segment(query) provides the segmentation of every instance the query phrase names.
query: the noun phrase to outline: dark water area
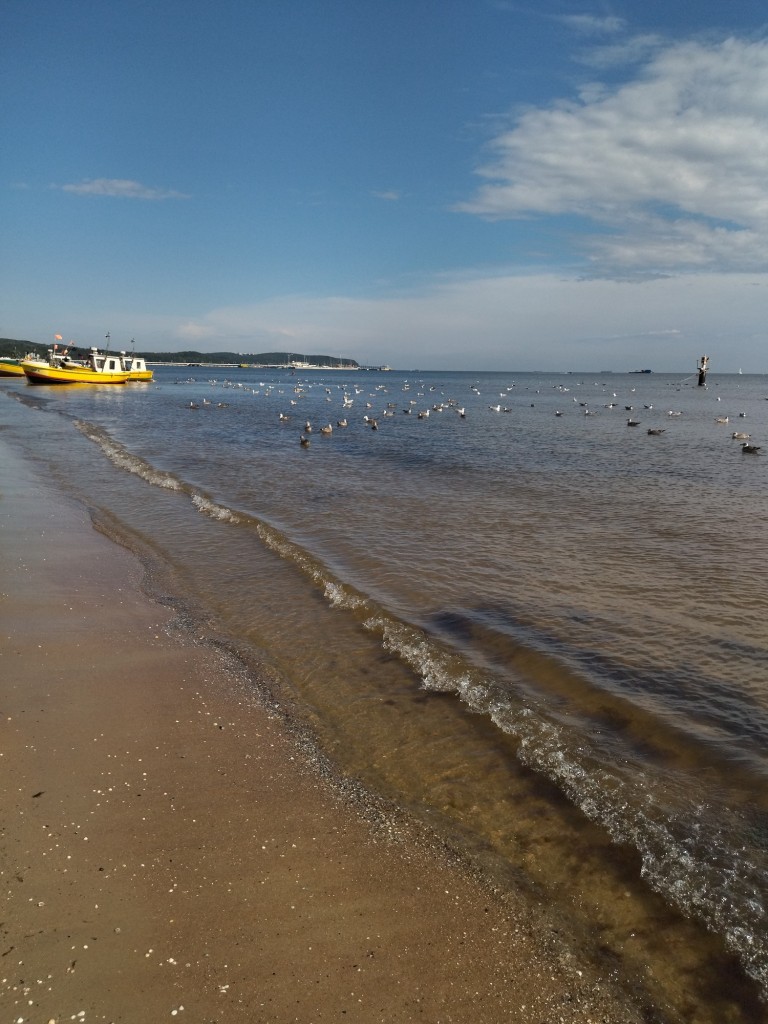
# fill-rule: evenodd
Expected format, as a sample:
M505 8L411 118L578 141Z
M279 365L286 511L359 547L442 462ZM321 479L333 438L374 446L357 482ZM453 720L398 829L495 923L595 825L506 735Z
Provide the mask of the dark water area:
M427 823L499 887L525 886L539 902L556 905L588 951L643 998L659 1021L748 1022L765 1020L768 985L768 542L768 376L711 374L706 389L671 375L346 372L160 367L151 386L32 388L15 381L0 386L1 436L87 505L101 526L162 567L169 588L200 615L198 629L223 637L270 669L280 700L289 701L338 769ZM748 433L763 452L745 455L734 433Z

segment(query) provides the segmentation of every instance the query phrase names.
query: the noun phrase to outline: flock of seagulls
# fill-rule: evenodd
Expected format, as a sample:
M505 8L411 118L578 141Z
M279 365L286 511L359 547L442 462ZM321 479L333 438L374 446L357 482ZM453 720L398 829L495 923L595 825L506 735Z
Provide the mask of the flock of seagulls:
M437 385L429 386L422 382L415 384L406 381L401 385L404 398L398 403L387 400L377 415L372 415L373 401L388 397L388 385L380 384L370 393L355 384L345 383L332 386L325 383L298 379L282 388L272 384L262 384L257 388L241 382L210 380L210 384L247 390L256 395L285 395L290 390L289 411L280 410L277 415L279 424L290 424L295 417L295 408L308 394L311 389L321 387L325 389L325 401L332 404L340 391L342 416L336 420L335 429L342 430L349 428L351 411L355 405L364 409L361 420L369 430L379 430L379 421L394 417L400 403L404 415L415 415L418 420L427 420L431 414L452 413L462 419L466 419L466 408L455 399L433 400L433 393L439 389ZM730 438L742 442L741 450L744 454L757 455L762 451L762 446L752 443L750 434L744 431L733 431ZM314 429L311 421L306 419L298 440L302 448L309 448ZM487 406L488 411L497 414L513 413L519 408L495 401ZM626 404L623 410L629 414L625 424L630 428L636 428L642 425L632 404ZM585 416L595 416L599 412L588 403L573 396L573 401ZM318 435L325 438L332 437L334 430L331 420L316 429ZM667 428L659 426L648 426L647 435L659 437L665 434ZM602 406L609 411L619 407L615 391L611 400ZM730 419L728 415L714 416L715 425L727 425ZM516 385L512 384L499 394L500 399L508 399ZM683 416L682 410L669 409L666 416L673 418ZM477 384L471 384L468 389L477 396L481 395ZM565 393L571 389L563 385L554 385L556 390ZM202 403L191 401L188 408L199 409ZM226 408L230 403L217 401L215 408ZM561 418L564 414L562 409L556 409L554 415ZM643 410L653 411L653 404L644 404ZM210 400L203 399L202 406L214 406ZM740 411L739 418L745 418L746 413Z

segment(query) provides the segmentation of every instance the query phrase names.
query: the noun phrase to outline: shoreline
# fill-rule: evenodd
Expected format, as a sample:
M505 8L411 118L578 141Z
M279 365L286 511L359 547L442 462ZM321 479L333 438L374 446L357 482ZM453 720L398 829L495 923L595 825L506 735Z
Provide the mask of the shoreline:
M131 1021L183 1017L197 1021L383 1021L564 1022L636 1024L641 1014L606 970L601 975L522 891L497 899L461 865L378 816L375 825L315 768L280 721L238 681L229 655L183 636L173 623L174 613L145 596L139 560L94 529L84 509L50 485L1 440L4 470L0 495L0 565L3 571L0 671L3 720L0 867L7 908L0 938L0 1003L13 1021Z

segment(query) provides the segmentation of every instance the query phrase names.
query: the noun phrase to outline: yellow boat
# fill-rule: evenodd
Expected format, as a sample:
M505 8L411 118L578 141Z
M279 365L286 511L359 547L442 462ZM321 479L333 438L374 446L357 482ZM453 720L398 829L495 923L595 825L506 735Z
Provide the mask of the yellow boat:
M4 357L0 357L0 377L24 377L25 375L21 360L16 358Z
M153 371L148 368L145 359L132 354L128 355L124 352L120 352L120 361L122 369L127 370L129 374L128 382L151 382L153 379Z
M91 348L86 360L75 360L65 354L60 354L54 350L49 352L48 361L26 357L21 363L28 382L32 384L123 384L129 381L131 370L124 369L119 355L101 354L96 348Z

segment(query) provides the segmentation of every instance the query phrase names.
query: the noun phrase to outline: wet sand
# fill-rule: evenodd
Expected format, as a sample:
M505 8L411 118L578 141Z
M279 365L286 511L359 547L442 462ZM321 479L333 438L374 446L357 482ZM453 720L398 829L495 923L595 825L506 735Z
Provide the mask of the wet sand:
M43 481L0 440L3 471L0 481L0 876L4 905L0 923L0 1006L5 1021L210 1022L450 1022L544 1024L636 1024L642 1017L606 971L591 966L550 912L525 893L493 894L437 844L395 816L368 813L365 795L335 784L247 682L232 657L177 627L172 612L143 593L140 561L93 529L87 512Z

